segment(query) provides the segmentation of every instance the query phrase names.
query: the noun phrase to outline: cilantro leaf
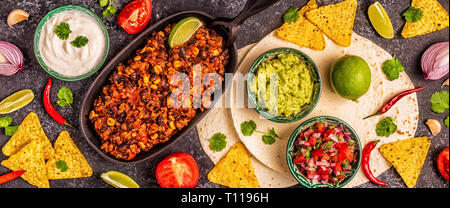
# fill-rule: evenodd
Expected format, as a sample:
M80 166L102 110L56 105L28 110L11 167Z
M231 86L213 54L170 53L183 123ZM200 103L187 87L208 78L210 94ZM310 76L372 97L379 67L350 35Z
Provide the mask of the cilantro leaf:
M274 144L276 140L273 136L268 135L264 135L263 134L262 139L265 144L270 144L268 145Z
M292 6L288 8L283 16L284 22L288 23L292 23L297 21L299 18L300 17L299 12L298 13L299 8L295 6Z
M62 22L56 26L54 30L54 33L62 40L64 40L68 39L69 35L72 31L70 30L70 26L69 24L65 22Z
M423 15L423 13L421 9L420 8L416 8L411 6L406 11L402 13L402 16L404 16L407 22L411 22L413 23L418 21L422 19Z
M115 0L100 0L100 2L99 2L101 7L105 7L106 5L106 7L103 11L102 13L105 18L109 18L109 16L115 14L117 10L116 6L112 5L111 1L117 1Z
M18 128L18 126L9 126L5 127L5 135L8 136L13 136L17 130Z
M392 134L397 130L397 126L394 122L392 118L393 117L387 117L383 119L379 121L379 122L376 126L376 134L379 136L383 136L388 137Z
M382 70L385 75L387 76L388 80L390 80L391 81L399 78L400 72L404 72L404 68L401 62L394 56L393 59L385 61L382 66Z
M55 164L58 169L60 169L61 172L64 172L68 170L68 168L67 164L64 160L60 160L55 163L57 164Z
M431 110L436 113L442 113L447 109L449 108L449 93L446 91L443 91L439 92L434 92L430 99L431 105Z
M253 134L256 129L256 123L252 120L244 122L240 125L240 126L242 134L245 136L251 136Z
M225 135L222 133L216 133L209 139L210 145L210 147L213 151L218 152L222 151L226 146L227 142L226 139L226 135Z
M78 36L72 41L71 42L71 43L74 47L79 48L80 48L86 45L88 42L89 41L87 37L83 36Z
M448 128L449 128L449 116L447 116L444 121L445 126Z
M274 128L270 129L269 131L266 135L276 138L280 138L275 132Z
M68 106L72 109L71 105L73 102L73 95L71 91L68 87L61 87L59 90L57 95L60 100L57 101L57 104L60 106L65 107L63 106Z
M12 122L13 121L11 117L7 116L3 117L0 117L0 128L4 128L10 125Z

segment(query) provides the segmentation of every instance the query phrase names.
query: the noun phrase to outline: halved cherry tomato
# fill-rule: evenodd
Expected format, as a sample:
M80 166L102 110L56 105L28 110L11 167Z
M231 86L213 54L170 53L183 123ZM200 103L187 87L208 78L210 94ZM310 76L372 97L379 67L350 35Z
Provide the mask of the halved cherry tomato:
M447 148L441 152L438 157L437 162L437 166L439 171L444 178L445 180L449 181L449 148Z
M297 164L302 163L306 161L305 157L303 156L297 156L296 158L295 156L294 163Z
M316 132L318 133L322 133L320 134L325 133L325 124L320 122L316 123Z
M156 177L159 184L164 188L194 188L198 182L199 176L199 170L196 162L194 158L190 155L186 153L178 152L180 153L175 153L167 157L159 163L156 169Z
M130 34L135 34L143 30L148 24L151 17L152 8L152 4L151 0L134 0L128 4L123 8L119 14L118 19L118 23L124 30Z

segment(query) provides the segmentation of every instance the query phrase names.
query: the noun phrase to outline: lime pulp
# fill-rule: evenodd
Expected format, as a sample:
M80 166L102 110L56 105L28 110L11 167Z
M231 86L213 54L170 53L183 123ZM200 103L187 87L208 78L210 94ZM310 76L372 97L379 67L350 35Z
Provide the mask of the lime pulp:
M195 33L203 24L203 22L197 18L195 17L188 17L179 21L174 27L171 32L169 36L169 44L171 48L182 44L189 40Z
M107 183L111 185L116 188L140 188L139 184L136 182L130 177L120 172L116 171L107 171L109 172L102 173L100 177Z
M34 95L33 91L29 89L25 89L17 92L4 99L4 100L0 102L0 114L7 114L15 111L27 105L34 99Z
M383 7L379 2L376 2L369 6L368 13L369 18L372 25L374 27L378 34L387 39L391 39L394 37L394 33L392 24L388 15Z

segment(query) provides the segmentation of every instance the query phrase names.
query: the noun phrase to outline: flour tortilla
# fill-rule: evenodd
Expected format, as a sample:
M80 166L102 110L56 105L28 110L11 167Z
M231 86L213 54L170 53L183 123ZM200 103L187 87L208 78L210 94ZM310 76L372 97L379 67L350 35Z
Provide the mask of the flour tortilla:
M245 103L245 108L232 107L231 110L234 126L239 137L253 156L265 165L287 177L292 177L286 162L286 147L290 135L299 124L311 117L326 115L337 117L345 121L353 127L358 134L363 145L370 141L380 139L379 145L399 140L407 139L413 137L417 128L419 113L416 93L405 97L386 113L381 116L376 116L362 121L361 119L379 110L384 103L397 94L405 90L414 88L413 84L405 72L401 73L399 79L392 81L387 80L381 69L382 64L387 60L392 59L392 55L369 40L353 33L350 47L341 47L325 36L327 47L322 51L317 51L306 48L301 48L296 45L277 38L273 31L251 49L240 65L238 71L246 73L256 58L264 52L273 48L286 47L300 50L312 58L320 70L322 81L322 95L316 108L305 118L297 122L283 124L270 121L261 117L253 108L247 108L247 96L236 97L232 103ZM334 61L347 54L361 56L369 64L372 74L372 81L369 91L356 101L343 99L332 90L329 80L329 71ZM243 136L239 129L241 123L249 120L255 120L258 130L265 131L275 127L276 133L283 138L278 140L275 144L269 145L264 144L261 138L261 134L256 133L251 136ZM375 132L375 127L379 120L387 116L391 116L398 127L398 131L389 137L378 137ZM375 176L379 175L390 167L390 163L386 162L378 151L373 151L371 157L371 169ZM353 187L369 181L360 170L350 183L344 187Z
M230 109L224 108L219 108L213 107L205 117L197 126L200 142L205 152L214 164L217 164L228 152L234 144L240 141L238 135L233 126ZM251 156L251 161L254 171L259 183L262 188L280 188L292 186L298 183L292 176L286 177L259 162L254 156ZM208 139L217 132L221 132L227 136L227 143L226 148L219 152L215 152L210 149ZM238 50L238 62L240 63L247 53L256 44L252 44ZM222 103L221 99L218 103Z

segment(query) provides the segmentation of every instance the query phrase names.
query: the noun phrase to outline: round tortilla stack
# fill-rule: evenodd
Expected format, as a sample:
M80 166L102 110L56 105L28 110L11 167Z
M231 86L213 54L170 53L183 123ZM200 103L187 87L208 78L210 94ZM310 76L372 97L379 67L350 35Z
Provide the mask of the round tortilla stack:
M401 73L399 79L392 81L387 80L381 69L382 64L387 60L392 59L392 55L371 41L354 33L352 35L352 41L350 47L341 47L325 36L326 48L322 51L311 50L280 39L272 32L250 49L240 65L237 73L245 75L256 58L264 52L274 48L287 47L300 50L312 58L319 69L322 79L322 94L318 104L312 113L300 121L286 124L276 123L263 118L253 109L248 107L247 96L231 96L232 107L230 111L224 108L214 109L208 115L198 126L200 140L206 153L214 163L218 162L221 158L235 142L235 138L238 136L252 155L252 161L258 180L262 187L285 187L298 184L293 178L288 168L285 157L287 142L291 134L297 126L308 118L324 115L332 116L342 119L352 126L358 134L363 145L373 140L380 140L379 145L399 140L408 139L414 136L418 124L419 112L416 94L409 95L401 100L384 115L372 117L365 120L363 118L378 111L384 104L394 96L402 91L414 88L413 84L405 72ZM370 65L372 76L371 87L367 93L356 101L347 100L342 98L333 91L330 85L329 72L334 61L347 54L361 56ZM251 136L243 136L240 130L240 123L254 119L259 131L266 131L273 127L281 139L277 140L275 144L269 145L264 144L259 133L255 133ZM378 137L375 132L376 124L383 118L391 116L398 127L397 132L388 137ZM219 153L210 151L208 139L216 132L221 132L227 135L227 147ZM379 175L391 166L378 151L373 151L371 157L371 168L375 176ZM360 170L350 183L344 187L353 187L369 181ZM245 94L245 87L241 93L236 91L234 84L231 90L233 95ZM232 117L233 129L229 125L230 113ZM236 103L245 104L244 108L235 106Z

